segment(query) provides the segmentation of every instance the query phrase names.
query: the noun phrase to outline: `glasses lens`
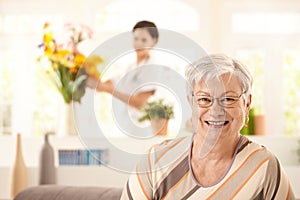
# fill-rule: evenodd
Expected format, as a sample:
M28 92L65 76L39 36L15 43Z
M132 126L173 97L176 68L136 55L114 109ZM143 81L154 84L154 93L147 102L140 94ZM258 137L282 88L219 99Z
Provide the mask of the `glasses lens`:
M223 98L219 98L219 101L220 105L224 106L225 107L229 106L233 104L238 101L239 98L235 97L221 97Z
M210 97L197 97L197 104L202 107L207 107L211 105L212 103L212 98Z

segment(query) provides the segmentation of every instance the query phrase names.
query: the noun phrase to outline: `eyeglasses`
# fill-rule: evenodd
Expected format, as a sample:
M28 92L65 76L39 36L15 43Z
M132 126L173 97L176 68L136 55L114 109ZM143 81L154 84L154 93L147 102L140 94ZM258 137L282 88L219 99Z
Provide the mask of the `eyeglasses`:
M218 98L216 98L209 96L195 96L193 93L192 95L199 107L206 108L207 108L213 105L215 99L219 104L219 105L225 108L235 107L234 106L234 104L239 101L243 94L247 93L245 92L244 91L241 95L237 96L226 96Z

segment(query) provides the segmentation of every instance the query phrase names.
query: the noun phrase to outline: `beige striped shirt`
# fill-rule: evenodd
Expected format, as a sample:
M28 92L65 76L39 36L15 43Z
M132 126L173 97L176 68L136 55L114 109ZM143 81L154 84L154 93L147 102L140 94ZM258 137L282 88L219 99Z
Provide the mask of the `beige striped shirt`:
M172 140L168 140L160 144L154 146L149 150L147 160L144 160L137 164L136 173L130 177L124 188L121 199L132 199L136 200L151 199L170 199L174 200L183 199L208 199L212 200L217 199L239 199L244 200L249 199L262 200L260 199L273 200L283 200L287 199L291 200L295 199L288 179L276 156L269 151L266 147L255 143L243 136L241 136L240 140L235 152L234 158L230 167L224 177L217 183L208 187L204 187L199 184L194 177L191 168L190 161L192 136Z

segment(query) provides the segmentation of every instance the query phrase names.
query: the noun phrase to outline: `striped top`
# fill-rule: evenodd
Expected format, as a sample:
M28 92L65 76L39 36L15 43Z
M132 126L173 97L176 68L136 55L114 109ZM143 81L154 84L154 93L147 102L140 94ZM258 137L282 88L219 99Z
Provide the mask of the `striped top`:
M136 173L129 178L123 191L121 200L130 199L138 200L149 199L168 199L172 200L183 199L208 199L212 200L217 199L239 199L243 200L248 199L252 199L256 200L267 199L283 200L287 199L291 200L295 199L288 179L276 156L270 152L267 148L251 141L242 135L236 150L236 152L230 168L221 180L214 185L207 187L203 187L197 182L192 173L190 161L192 136L180 138L172 140L167 140L150 148L148 154L147 160L143 160L138 163L136 169Z

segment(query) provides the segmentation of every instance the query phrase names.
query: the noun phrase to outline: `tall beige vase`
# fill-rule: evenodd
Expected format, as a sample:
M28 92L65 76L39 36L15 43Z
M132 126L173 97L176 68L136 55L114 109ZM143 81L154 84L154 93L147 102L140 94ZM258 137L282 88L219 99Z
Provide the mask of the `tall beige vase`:
M21 191L28 187L28 178L27 169L24 160L22 152L21 135L17 133L16 150L15 159L12 170L11 175L11 198L13 198Z

